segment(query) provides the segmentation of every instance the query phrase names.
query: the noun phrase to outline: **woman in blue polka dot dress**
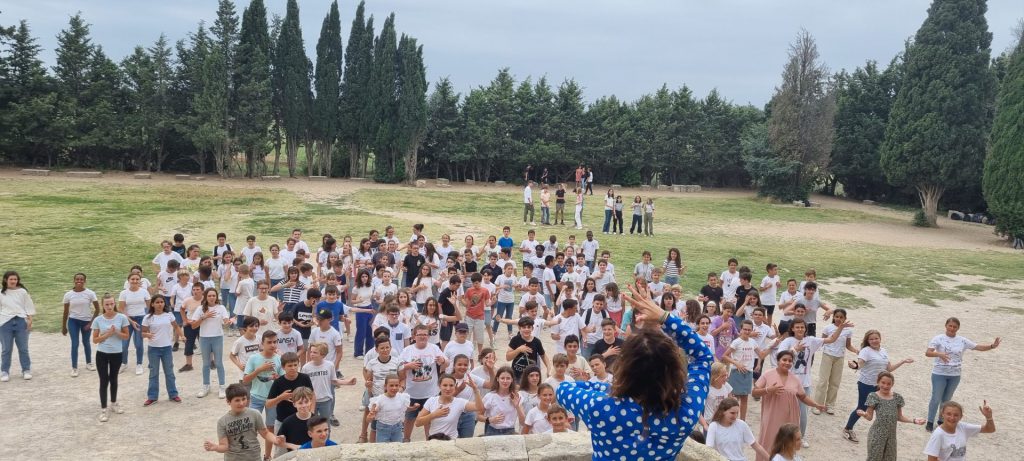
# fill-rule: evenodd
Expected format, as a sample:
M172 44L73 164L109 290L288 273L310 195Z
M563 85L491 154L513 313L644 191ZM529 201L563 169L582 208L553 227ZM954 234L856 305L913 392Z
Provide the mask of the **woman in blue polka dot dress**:
M630 286L632 294L625 297L648 328L639 329L624 342L618 360L615 385L597 382L564 382L557 388L557 401L564 407L582 419L590 429L595 460L625 459L638 460L675 459L703 410L713 358L712 352L684 321L662 310L650 298L645 287ZM689 366L679 348L689 357ZM655 329L660 324L662 332Z

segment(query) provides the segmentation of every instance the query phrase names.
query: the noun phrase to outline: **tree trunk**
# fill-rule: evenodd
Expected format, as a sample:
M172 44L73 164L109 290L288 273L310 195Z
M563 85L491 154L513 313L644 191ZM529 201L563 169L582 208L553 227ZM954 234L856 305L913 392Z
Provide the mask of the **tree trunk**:
M921 205L928 223L929 227L937 227L937 209L939 201L944 193L945 189L943 186L933 185L918 185L917 189Z
M418 158L418 143L415 143L405 155L404 160L406 175L406 182L411 185L415 185L417 177Z
M281 146L280 142L274 142L274 153L275 151L274 160L274 164L273 171L274 175L278 175L279 167L279 162L281 154Z
M298 138L290 136L286 138L286 157L287 167L289 171L289 177L295 177L297 165L297 158Z

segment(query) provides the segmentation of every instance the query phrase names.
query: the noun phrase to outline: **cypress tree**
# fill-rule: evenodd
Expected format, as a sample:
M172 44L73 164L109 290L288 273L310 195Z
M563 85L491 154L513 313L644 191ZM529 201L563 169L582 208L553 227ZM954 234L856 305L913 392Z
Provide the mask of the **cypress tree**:
M276 84L280 85L282 119L285 136L287 161L290 176L294 177L297 172L297 155L299 146L307 136L311 99L309 75L311 66L305 53L299 20L299 12L296 0L288 0L285 16L276 46L275 57L276 61L275 70L277 74Z
M331 175L333 146L338 134L340 90L343 50L341 36L340 16L336 0L331 5L330 9L323 22L317 46L317 59L315 69L315 92L310 129L318 159L315 163L319 175ZM311 175L315 164L310 156L309 170Z
M2 58L2 83L0 87L0 117L0 154L16 162L35 163L51 159L50 154L55 152L53 129L55 124L57 97L53 90L53 83L39 57L41 48L31 34L27 21L22 20L16 28L0 30L5 33L9 32L10 44L6 54Z
M880 174L880 151L894 95L895 83L889 71L879 71L876 61L868 61L865 66L856 68L853 73L843 79L843 84L837 89L837 107L831 169L847 195L857 199L881 199L891 188Z
M380 34L374 41L373 63L370 84L370 105L376 109L372 118L376 128L373 138L373 143L375 158L375 181L391 183L404 180L404 165L396 161L397 121L398 116L397 85L398 70L397 49L397 38L394 25L394 14L392 13L385 21Z
M992 145L984 165L984 175L983 179L984 195L990 211L997 219L997 230L1010 237L1024 238L1024 40L1020 40L1013 51L1009 56L1005 74L1000 84L996 109L996 114L991 133Z
M991 36L984 15L987 9L985 0L935 0L928 9L928 15L907 51L903 80L890 114L882 150L881 167L892 184L914 187L917 191L927 225L936 227L936 213L940 199L947 190L959 189L979 182L990 128L995 89L995 80L989 67Z
M416 39L403 34L399 42L398 51L399 68L398 81L398 115L396 135L396 145L403 160L406 180L413 185L417 177L418 151L425 135L427 122L427 84L422 55L422 46L418 46Z
M449 78L444 77L436 83L428 101L428 109L427 130L420 162L433 169L435 177L439 177L441 165L445 166L447 172L446 177L457 180L453 166L453 157L458 146L460 133L462 132L459 109L460 94L456 93Z
M244 152L246 161L245 174L249 178L257 174L258 169L265 170L264 159L267 153L269 137L268 127L272 121L271 107L270 58L270 37L268 29L266 9L262 0L253 0L243 13L240 38L235 61L234 79L235 123L235 137L239 146ZM263 167L258 168L257 163Z
M219 128L215 130L209 130L208 134L218 133L214 146L214 157L217 173L223 176L230 176L234 157L233 152L234 114L237 110L237 103L234 99L234 75L238 38L238 19L233 2L229 0L219 0L217 15L212 28L211 53L212 60L208 62L206 86L218 86L218 88L206 88L206 98L219 97L223 101L208 101L207 109L217 108L220 112L206 114L210 117L216 117Z
M373 51L373 18L364 21L365 3L360 2L353 20L344 59L344 70L341 88L339 118L339 139L347 148L349 155L349 176L354 177L365 176L364 151L372 136L371 131L373 126L372 113L369 97L369 84L372 71Z

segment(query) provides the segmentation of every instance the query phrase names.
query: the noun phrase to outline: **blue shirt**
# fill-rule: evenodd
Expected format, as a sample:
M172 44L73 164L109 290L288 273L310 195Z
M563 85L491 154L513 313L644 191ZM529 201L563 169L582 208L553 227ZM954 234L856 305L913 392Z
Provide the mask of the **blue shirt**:
M250 393L253 397L257 397L264 401L266 400L274 380L279 376L285 374L281 366L280 356L275 354L274 356L268 359L261 353L255 353L249 357L245 366L244 374L250 374L267 362L273 362L274 366L273 370L261 372L256 378L251 381L251 389Z
M309 441L300 446L300 449L311 449L312 447L312 441ZM335 446L338 444L329 439L325 441L325 446Z
M507 237L503 236L503 237L499 238L497 242L499 247L504 249L505 248L512 248L514 245L514 241L511 237Z
M96 317L93 321L91 327L102 334L106 333L113 325L118 333L125 327L129 326L129 320L124 314L116 313L113 319L108 319L102 315ZM117 333L107 338L102 342L97 345L97 351L107 353L122 353L122 339Z
M316 312L323 308L327 308L331 310L333 317L331 321L331 326L339 331L343 331L340 326L340 320L341 316L345 315L345 306L339 297L339 300L333 303L329 303L326 301L320 301L316 307Z
M690 357L686 392L679 408L667 414L651 414L643 421L643 408L630 398L621 399L608 395L611 386L605 383L564 381L557 389L557 399L559 404L582 419L590 429L595 460L627 459L636 460L674 460L682 447L703 410L708 390L710 367L714 359L711 351L690 327L675 315L670 315L662 327Z

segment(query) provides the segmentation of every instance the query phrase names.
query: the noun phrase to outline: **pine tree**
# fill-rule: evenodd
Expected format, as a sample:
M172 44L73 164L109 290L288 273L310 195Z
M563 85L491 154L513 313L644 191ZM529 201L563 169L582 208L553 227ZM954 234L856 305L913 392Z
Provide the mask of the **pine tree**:
M308 137L309 111L311 106L310 77L310 63L305 53L299 20L299 12L296 0L288 0L286 14L282 24L279 38L276 44L275 58L277 62L274 67L277 74L276 84L280 86L282 116L288 166L290 176L294 177L297 172L297 155L299 146Z
M990 211L997 219L997 230L1010 237L1024 238L1024 40L1019 40L1017 46L1008 57L1005 74L1001 81L998 94L996 114L991 133L992 145L984 165L984 195Z
M852 74L845 76L837 91L837 105L831 170L848 196L858 199L880 199L892 189L880 174L880 150L895 92L895 83L890 71L880 71L875 61L868 61L863 68L857 67Z
M314 86L315 92L310 123L311 136L314 140L315 149L307 149L307 154L310 154L309 171L311 176L315 165L319 175L330 175L332 168L332 157L333 149L338 133L342 63L343 50L341 36L340 14L335 0L324 19L316 49L317 55ZM316 153L317 162L313 162L312 152Z
M211 135L215 133L220 137L215 142L213 151L217 174L230 177L235 156L233 155L234 143L232 136L234 129L234 115L236 102L232 100L233 92L233 77L238 41L238 19L233 2L229 0L219 0L218 5L217 16L210 30L212 34L210 45L211 49L209 67L204 68L206 74L205 98L220 97L222 101L208 100L206 108L210 109L217 108L221 112L206 114L211 117L216 116L219 127L215 130L211 128L207 133Z
M989 67L991 36L984 15L987 9L985 0L935 0L929 8L928 15L907 51L903 81L891 111L882 148L881 167L892 184L911 186L916 188L928 226L936 226L936 214L940 199L947 190L955 190L979 182L991 121L995 90L995 80Z
M426 94L427 90L426 73L422 57L422 46L418 46L416 39L403 34L399 42L398 51L399 70L398 77L398 115L396 127L396 146L404 164L405 176L408 184L414 184L417 178L418 152L427 130L427 103Z
M461 95L456 93L449 78L445 77L434 84L433 90L428 101L428 116L427 130L420 158L420 163L428 168L432 168L434 177L439 177L442 164L446 169L446 176L454 181L458 179L453 168L454 155L459 144L462 130L459 106Z
M27 21L21 20L17 28L0 30L5 36L9 32L9 48L2 60L0 95L0 150L7 159L20 163L34 163L47 159L55 152L53 128L55 124L57 97L53 90L53 83L39 57L41 48L31 34Z
M269 133L268 128L272 122L271 105L270 53L271 45L268 29L266 9L262 0L253 0L243 13L239 43L237 49L234 73L234 95L232 99L235 103L235 137L239 147L244 151L246 160L245 173L246 177L253 177L266 169L264 160L268 150Z
M68 28L61 31L57 36L58 46L56 50L56 64L53 69L57 83L58 96L55 135L58 150L64 151L73 156L80 145L82 116L83 105L78 101L88 84L86 78L95 48L89 36L89 26L83 19L79 13L70 18ZM52 157L46 163L51 167L56 159Z
M385 21L380 34L374 41L373 63L370 84L370 102L376 109L372 119L377 127L373 137L375 180L379 182L395 183L404 180L404 165L397 161L397 121L398 115L397 84L398 73L397 64L397 39L394 23L395 19L393 12Z
M360 2L353 20L344 59L344 70L341 88L339 120L339 139L347 148L349 155L349 176L354 177L365 176L365 150L373 136L372 108L369 93L369 86L373 62L373 41L374 37L373 18L364 21L365 2Z

